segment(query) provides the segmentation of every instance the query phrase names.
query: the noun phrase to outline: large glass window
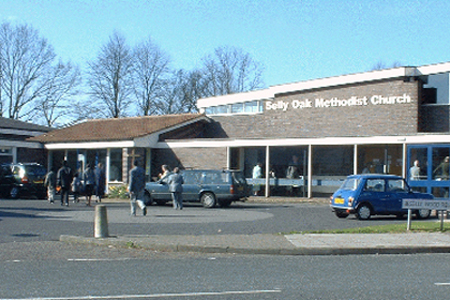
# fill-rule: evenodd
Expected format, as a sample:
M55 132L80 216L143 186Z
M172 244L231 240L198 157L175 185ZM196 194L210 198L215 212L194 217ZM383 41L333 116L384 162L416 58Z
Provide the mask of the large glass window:
M445 181L449 180L449 162L450 148L446 147L434 147L432 153L433 168L433 172L432 176L433 180L441 181Z
M413 181L422 180L427 180L428 170L427 148L412 148L410 152L410 156L409 159L410 163L409 165L408 176L409 180L415 180Z
M362 145L358 147L358 173L366 173L389 174L402 175L403 158L402 145L388 145L384 146L376 145Z
M110 152L110 158L109 177L109 181L116 181L120 182L123 181L122 176L122 149L111 149Z

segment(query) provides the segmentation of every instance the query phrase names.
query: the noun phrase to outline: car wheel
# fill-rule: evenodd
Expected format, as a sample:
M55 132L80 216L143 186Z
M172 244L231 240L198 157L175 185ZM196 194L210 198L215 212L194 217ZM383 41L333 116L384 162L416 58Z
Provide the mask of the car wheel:
M202 204L205 208L213 208L216 204L216 199L214 194L210 192L205 192L207 193L203 193L200 200Z
M417 210L415 214L418 219L425 219L429 218L431 214L431 210L421 209L422 210Z
M370 218L371 214L371 210L369 206L365 204L364 204L360 206L359 206L357 210L356 215L359 220L367 220Z
M349 215L347 212L341 211L335 211L335 215L339 218L347 218Z
M19 197L19 193L20 191L18 187L13 187L10 192L10 195L12 199L18 199Z

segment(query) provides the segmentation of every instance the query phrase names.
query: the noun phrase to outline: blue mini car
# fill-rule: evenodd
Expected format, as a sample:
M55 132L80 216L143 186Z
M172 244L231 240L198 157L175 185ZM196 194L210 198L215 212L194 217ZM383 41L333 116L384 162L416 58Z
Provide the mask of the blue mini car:
M395 215L400 218L406 214L407 210L402 208L402 199L434 199L433 195L429 194L412 191L403 178L399 176L380 174L365 174L361 175L349 175L343 184L331 197L330 206L338 218L345 218L354 213L358 219L363 220L369 219L371 215ZM431 210L417 210L413 212L417 218L424 219L430 217Z

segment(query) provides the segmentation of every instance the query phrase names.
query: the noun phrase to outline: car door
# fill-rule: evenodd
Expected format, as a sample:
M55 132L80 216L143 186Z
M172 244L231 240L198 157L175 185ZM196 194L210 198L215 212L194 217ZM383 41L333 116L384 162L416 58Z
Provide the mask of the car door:
M362 191L358 202L369 202L373 209L375 213L383 213L386 209L386 203L388 198L386 192L385 188L386 184L385 180L382 178L368 178Z
M183 201L199 201L200 179L201 173L200 171L190 170L185 170L187 171L182 171L181 174L183 177L184 184L183 185L183 191L182 195L183 197Z
M387 190L389 197L385 204L387 212L391 213L400 212L402 209L402 200L408 197L408 189L403 179L389 179L387 182Z

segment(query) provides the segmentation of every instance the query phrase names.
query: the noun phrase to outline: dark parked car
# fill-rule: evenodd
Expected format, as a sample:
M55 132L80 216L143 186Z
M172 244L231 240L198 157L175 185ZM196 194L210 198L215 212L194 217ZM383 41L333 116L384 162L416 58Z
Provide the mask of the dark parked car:
M39 198L43 199L46 198L46 189L44 186L44 181L46 173L46 168L40 164L34 163L20 163L16 164L12 164L2 165L2 169L9 169L10 173L12 176L13 181L12 185L10 189L9 196L14 199L22 197L31 198Z
M234 201L238 201L251 195L251 186L248 185L242 172L231 170L182 170L181 173L184 179L183 190L183 201L190 202L201 202L204 207L211 208L217 205L221 207L227 207ZM168 190L168 185L164 179L156 182L150 182L146 183L145 194L147 198L145 202L155 202L160 205L172 200L171 195Z
M393 175L373 174L365 174L363 175L356 175L348 176L346 180L338 190L332 195L330 205L337 217L344 218L353 213L361 220L365 220L369 219L371 215L396 215L402 218L408 211L402 208L402 199L434 199L433 195L429 194L412 191L406 182L402 177ZM430 217L430 210L416 210L412 212L419 218L423 219Z

